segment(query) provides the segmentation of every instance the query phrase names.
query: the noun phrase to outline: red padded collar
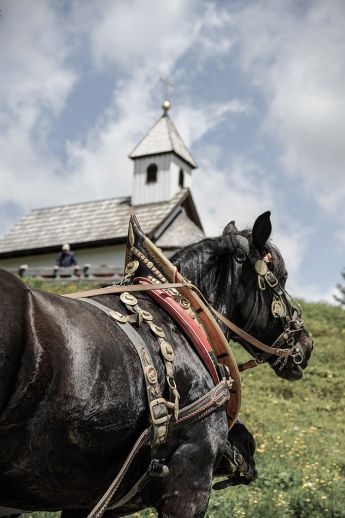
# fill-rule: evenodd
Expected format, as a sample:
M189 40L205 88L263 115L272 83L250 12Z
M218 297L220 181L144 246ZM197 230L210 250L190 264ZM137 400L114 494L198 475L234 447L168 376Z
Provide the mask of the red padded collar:
M200 358L210 374L215 385L219 384L219 378L213 361L210 355L212 348L203 331L200 327L184 308L165 290L160 290L148 291L147 294L161 306L173 319L182 329L192 342ZM151 282L146 278L135 278L135 282L146 284Z

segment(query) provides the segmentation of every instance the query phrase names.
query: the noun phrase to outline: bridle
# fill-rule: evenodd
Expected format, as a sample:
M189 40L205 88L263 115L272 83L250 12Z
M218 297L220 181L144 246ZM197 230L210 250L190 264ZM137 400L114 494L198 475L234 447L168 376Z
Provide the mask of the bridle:
M295 365L300 365L304 360L303 352L296 346L295 339L296 335L302 331L304 324L300 305L290 296L286 290L278 280L275 274L268 268L268 264L272 263L272 256L269 252L262 259L258 259L253 265L257 275L257 288L255 293L254 304L249 316L242 329L239 327L232 338L240 343L255 359L245 363L240 366L240 370L245 370L256 366L268 361L273 356L278 356L271 365L281 371L285 366L290 355ZM271 312L273 317L280 320L282 327L282 332L270 346L261 343L253 344L252 340L248 340L249 333L256 323L259 313L260 306L263 302L263 291L268 290L271 296ZM222 319L223 323L230 327L227 322ZM261 351L259 354L252 345Z

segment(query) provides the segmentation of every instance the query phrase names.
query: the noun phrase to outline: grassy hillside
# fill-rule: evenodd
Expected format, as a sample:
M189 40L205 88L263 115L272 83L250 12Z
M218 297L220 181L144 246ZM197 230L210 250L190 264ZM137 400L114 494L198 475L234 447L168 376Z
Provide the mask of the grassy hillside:
M255 436L257 443L256 461L259 472L259 479L251 486L231 488L218 492L212 492L207 517L212 518L256 518L261 517L270 518L293 517L299 518L334 517L345 517L345 460L342 455L345 449L344 390L345 354L345 312L339 308L326 305L304 303L304 318L314 337L315 345L313 356L302 381L291 383L277 378L269 367L265 366L243 373L243 403L241 416ZM143 518L157 516L151 510L134 515ZM247 356L234 344L235 353L240 361ZM52 514L36 513L28 516L39 518L54 518Z

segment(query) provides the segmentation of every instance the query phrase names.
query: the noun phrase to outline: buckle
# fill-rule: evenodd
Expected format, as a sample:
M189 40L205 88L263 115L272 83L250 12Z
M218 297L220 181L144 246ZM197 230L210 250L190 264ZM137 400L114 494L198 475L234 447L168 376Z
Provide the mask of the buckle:
M258 286L261 291L264 291L266 288L265 283L265 279L261 276L259 274L258 279Z
M278 285L278 281L274 274L270 271L268 271L265 275L265 279L268 285L272 288L276 287Z
M155 425L160 425L165 423L168 421L169 417L165 403L165 399L163 398L159 398L152 400L149 405L152 424ZM156 408L159 412L159 407L163 407L164 411L164 415L160 417L156 417L155 410Z

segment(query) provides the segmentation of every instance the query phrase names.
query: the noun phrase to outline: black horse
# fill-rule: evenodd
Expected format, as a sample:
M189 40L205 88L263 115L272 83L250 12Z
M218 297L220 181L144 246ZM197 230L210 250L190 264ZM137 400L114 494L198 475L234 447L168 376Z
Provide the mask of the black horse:
M98 309L82 302L31 289L9 273L0 270L0 516L14 514L16 510L63 510L63 518L85 517L102 495L118 471L137 438L147 425L148 413L145 384L141 365L133 346L116 323ZM227 226L222 237L206 240L180 251L173 259L183 273L200 288L205 296L217 309L240 325L245 325L256 302L257 276L254 266L256 261L269 253L273 259L270 265L282 288L286 278L284 263L278 251L267 242L270 232L268 213L257 219L252 231L238 233L233 225ZM159 450L171 472L167 478L153 478L131 502L121 509L109 509L105 516L120 516L148 506L155 507L161 517L202 517L206 511L213 477L223 453L228 435L226 414L223 407L193 424L177 429ZM174 322L146 295L138 295L141 307L154 315L155 323L162 327L175 352L175 377L182 407L196 400L212 388L213 382L208 372ZM272 315L268 290L260 294L260 307L251 326L251 334L271 345L282 331L281 320ZM301 327L297 344L303 356L302 365L296 365L290 356L286 363L277 363L273 357L267 358L279 376L292 380L299 378L311 354L312 342L308 332ZM116 498L121 498L146 469L150 461L150 452L147 447L135 459L120 488ZM163 362L157 353L157 343L147 327L140 327L140 332L153 358L162 388L167 389ZM102 295L94 299L111 308L124 311L116 295Z

